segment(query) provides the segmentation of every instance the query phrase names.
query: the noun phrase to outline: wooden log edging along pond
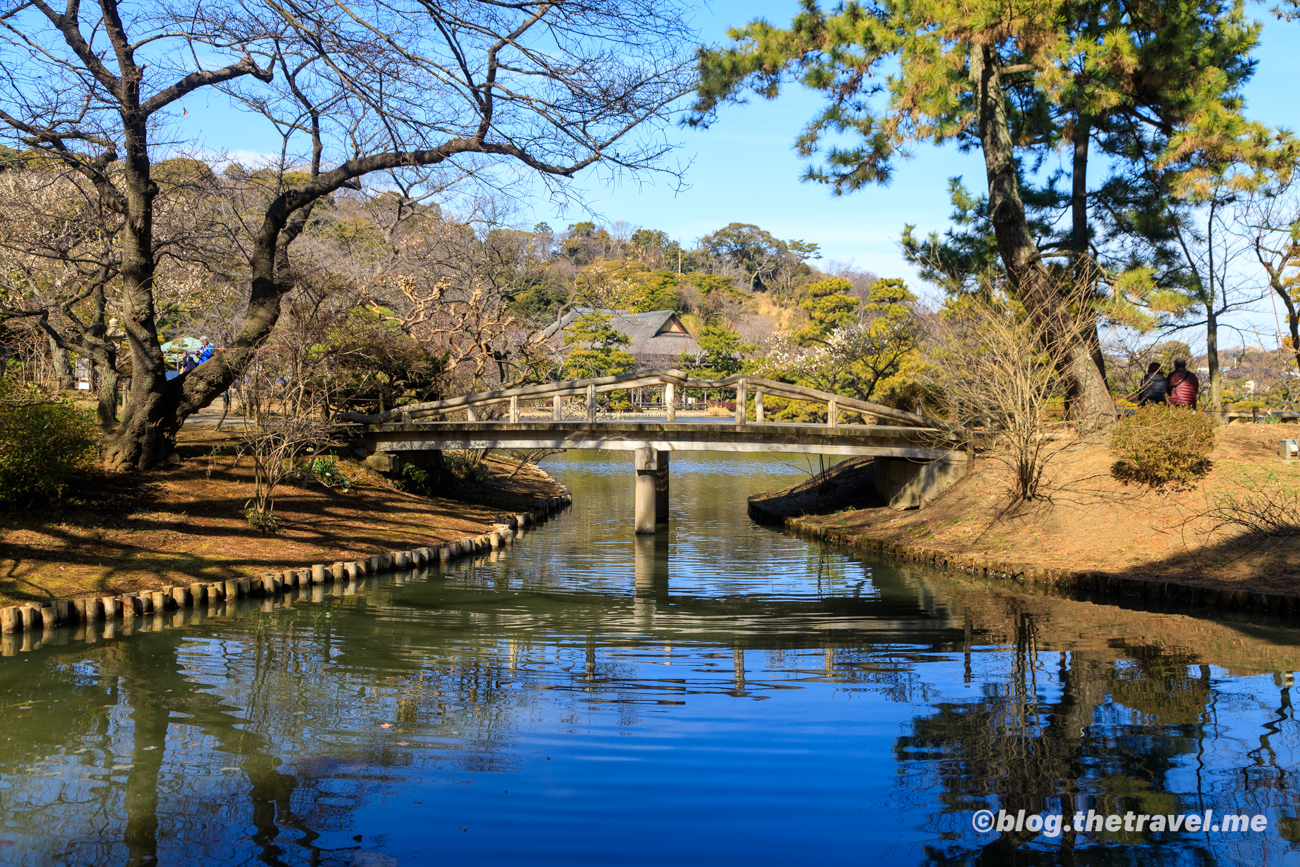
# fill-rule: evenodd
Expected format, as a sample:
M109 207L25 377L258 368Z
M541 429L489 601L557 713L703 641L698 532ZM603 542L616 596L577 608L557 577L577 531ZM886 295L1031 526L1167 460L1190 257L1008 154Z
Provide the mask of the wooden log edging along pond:
M572 504L572 492L543 473L561 491L559 495L543 499L534 509L500 515L488 532L436 545L384 552L363 559L311 565L303 568L208 582L199 582L128 594L44 600L0 607L0 655L9 656L39 648L48 629L105 624L104 640L116 636L116 625L128 626L140 618L239 600L263 599L272 604L289 592L334 584L354 588L359 581L385 573L448 564L465 557L485 555L511 544L525 528L543 523ZM88 643L97 642L101 637L86 633L82 638Z
M1036 566L1007 561L953 553L935 548L880 540L817 524L800 517L785 517L784 526L800 535L939 571L966 574L989 579L997 579L1051 589L1080 590L1114 597L1257 612L1300 619L1300 594L1268 593L1236 588L1219 588L1097 571L1084 571Z

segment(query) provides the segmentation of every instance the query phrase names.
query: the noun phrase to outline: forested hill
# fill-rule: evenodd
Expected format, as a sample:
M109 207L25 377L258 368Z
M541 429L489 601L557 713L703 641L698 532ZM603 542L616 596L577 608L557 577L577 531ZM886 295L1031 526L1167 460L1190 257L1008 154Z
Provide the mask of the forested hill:
M372 198L335 197L320 213L300 243L321 271L352 285L363 302L356 310L381 310L421 345L444 357L445 371L456 373L444 387L454 391L561 376L605 375L630 370L634 364L618 334L600 315L585 316L558 339L543 340L541 333L571 310L675 311L702 346L699 355L676 360L702 376L720 377L741 370L909 407L924 390L913 376L920 333L914 294L900 281L820 260L816 240L782 239L756 225L732 223L685 245L663 231L626 224L575 223L559 231L542 222L530 231L502 228L476 229L444 218L436 209L410 208L394 196Z

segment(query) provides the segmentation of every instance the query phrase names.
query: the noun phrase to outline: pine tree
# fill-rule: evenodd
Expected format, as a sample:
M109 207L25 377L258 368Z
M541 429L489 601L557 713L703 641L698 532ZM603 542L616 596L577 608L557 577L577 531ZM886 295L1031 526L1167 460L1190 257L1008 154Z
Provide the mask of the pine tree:
M881 0L872 4L846 0L827 12L813 0L803 0L802 10L784 30L761 20L730 31L730 46L700 53L701 80L691 123L710 124L720 103L739 100L747 90L772 99L790 79L826 94L825 104L796 141L800 154L813 159L805 178L830 184L837 195L890 180L894 162L917 142L951 142L983 152L987 187L985 207L1004 277L1035 322L1049 332L1066 297L1044 263L1047 256L1068 255L1082 270L1093 237L1089 208L1100 192L1087 190L1087 162L1094 143L1115 161L1149 159L1193 177L1196 165L1248 136L1236 91L1249 75L1259 27L1244 20L1242 1L1041 2L1037 0ZM1063 347L1055 361L1067 384L1070 415L1083 430L1104 427L1115 417L1094 335L1048 342ZM1034 190L1022 180L1063 144L1071 149L1070 190L1059 191L1057 178ZM1057 238L1035 236L1031 209L1040 198L1071 210L1068 232Z

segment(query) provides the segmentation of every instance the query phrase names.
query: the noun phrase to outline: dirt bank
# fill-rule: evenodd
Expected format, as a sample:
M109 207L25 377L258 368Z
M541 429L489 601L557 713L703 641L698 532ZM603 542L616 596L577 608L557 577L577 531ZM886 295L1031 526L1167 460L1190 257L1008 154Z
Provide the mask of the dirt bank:
M313 479L278 488L274 509L282 524L278 533L264 535L249 526L242 512L253 491L251 461L233 458L229 434L195 428L182 432L179 451L184 459L180 467L143 478L102 474L66 494L63 502L37 511L0 517L0 604L87 594L112 595L203 581L254 576L313 563L352 560L393 549L423 546L486 532L493 517L502 511L529 508L539 499L557 494L556 485L534 467L497 459L489 461L490 478L482 485L448 484L444 496L428 498L401 492L355 460L339 459L339 468L352 483L349 491L327 488Z
M870 548L899 546L944 554L947 559L1008 564L1021 568L1058 570L1252 594L1300 594L1300 537L1276 538L1215 529L1215 520L1206 513L1217 494L1239 483L1243 474L1278 465L1278 439L1299 434L1294 426L1237 425L1220 428L1209 473L1191 490L1159 491L1122 483L1110 474L1113 459L1104 443L1068 439L1059 443L1049 468L1045 500L1011 505L1007 470L989 457L976 460L975 470L927 508L901 513L883 507L818 509L810 492L789 490L755 499L754 504L804 530ZM859 467L858 479L867 479Z

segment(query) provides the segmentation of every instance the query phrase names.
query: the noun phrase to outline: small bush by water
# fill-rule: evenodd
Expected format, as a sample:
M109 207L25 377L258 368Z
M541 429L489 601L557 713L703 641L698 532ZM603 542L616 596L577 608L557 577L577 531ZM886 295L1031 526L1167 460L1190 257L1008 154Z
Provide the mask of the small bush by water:
M432 478L429 472L422 468L412 464L407 464L402 467L400 489L424 496L436 496Z
M1210 469L1209 455L1215 444L1214 424L1207 416L1185 409L1160 405L1147 405L1119 421L1111 432L1110 451L1116 459L1112 471L1117 478L1153 487L1192 485Z

